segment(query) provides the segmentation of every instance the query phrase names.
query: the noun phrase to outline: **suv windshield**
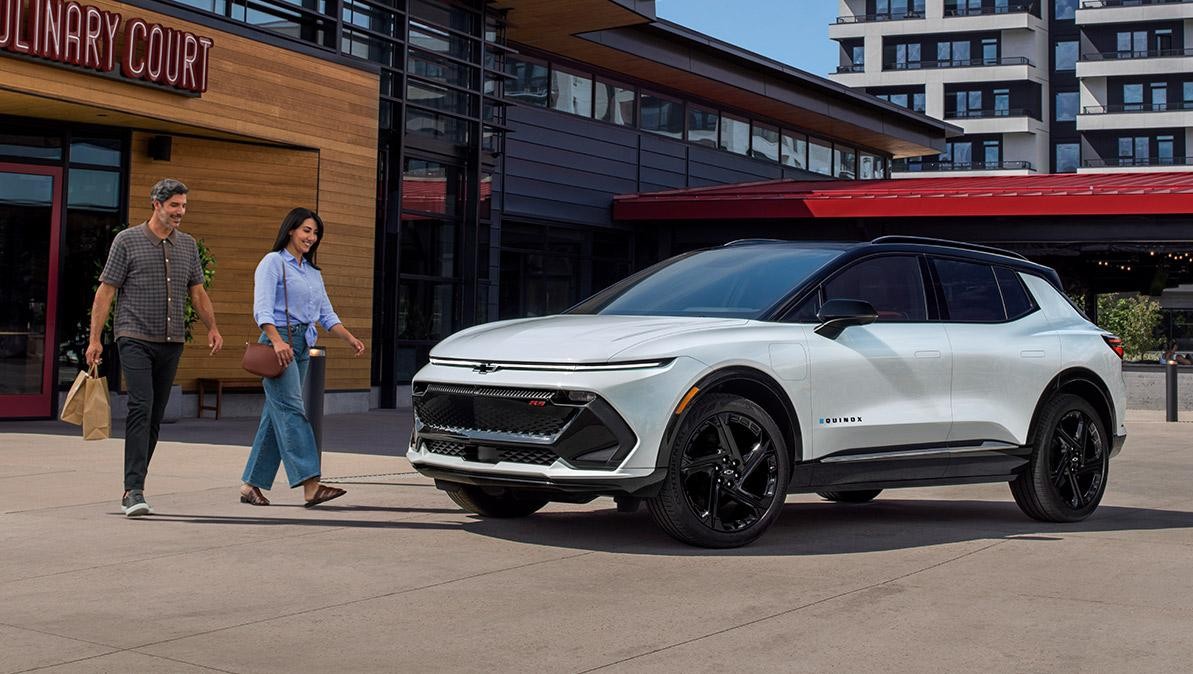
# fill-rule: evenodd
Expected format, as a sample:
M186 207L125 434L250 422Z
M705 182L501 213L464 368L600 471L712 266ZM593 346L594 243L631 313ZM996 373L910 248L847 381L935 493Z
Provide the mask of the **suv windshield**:
M743 245L706 250L673 258L613 286L574 308L568 313L631 315L758 318L818 269L844 252L848 246L802 247L794 245Z

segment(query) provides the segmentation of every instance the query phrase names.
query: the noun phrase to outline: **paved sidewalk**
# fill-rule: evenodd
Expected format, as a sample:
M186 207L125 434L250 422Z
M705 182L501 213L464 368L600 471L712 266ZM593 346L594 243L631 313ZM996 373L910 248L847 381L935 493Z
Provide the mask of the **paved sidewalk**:
M867 506L833 505L808 496L791 496L777 525L752 547L726 551L699 550L675 543L654 527L647 513L619 514L607 498L585 505L555 505L523 520L484 520L464 514L400 457L337 452L325 454L325 474L344 478L349 495L313 510L300 507L301 494L276 486L268 509L239 504L235 493L247 448L182 439L182 425L165 433L152 467L147 493L158 515L131 521L118 514L121 440L85 443L76 436L29 431L27 425L0 425L0 672L150 672L647 671L1110 671L1185 672L1193 658L1193 451L1188 424L1164 424L1151 414L1132 414L1125 452L1112 463L1110 490L1094 518L1070 527L1036 523L1021 516L1004 484L892 491ZM359 450L400 447L404 440L381 414L357 419Z

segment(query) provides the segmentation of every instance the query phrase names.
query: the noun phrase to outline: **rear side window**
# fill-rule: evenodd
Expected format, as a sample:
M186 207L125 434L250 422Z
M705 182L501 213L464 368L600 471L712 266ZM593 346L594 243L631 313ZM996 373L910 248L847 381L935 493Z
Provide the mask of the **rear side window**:
M1007 317L998 283L993 268L988 264L938 259L933 261L944 298L943 320L963 322L1004 322Z
M1022 281L1017 273L1009 269L1001 267L995 267L995 273L1005 306L1008 319L1012 320L1022 317L1035 309L1035 305L1024 287Z
M868 301L878 312L878 321L925 321L927 313L924 288L919 259L913 256L886 256L862 261L847 269L824 286L826 300L839 299L852 299Z

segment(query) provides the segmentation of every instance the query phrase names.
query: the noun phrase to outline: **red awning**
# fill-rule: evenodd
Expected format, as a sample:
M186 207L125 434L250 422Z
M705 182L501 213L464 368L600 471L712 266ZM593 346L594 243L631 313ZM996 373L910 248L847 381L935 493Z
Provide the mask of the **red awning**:
M921 217L1095 215L1150 215L1193 214L1193 173L1151 173L1060 174L998 177L924 178L865 181L797 181L783 180L616 196L613 201L613 218L621 221Z

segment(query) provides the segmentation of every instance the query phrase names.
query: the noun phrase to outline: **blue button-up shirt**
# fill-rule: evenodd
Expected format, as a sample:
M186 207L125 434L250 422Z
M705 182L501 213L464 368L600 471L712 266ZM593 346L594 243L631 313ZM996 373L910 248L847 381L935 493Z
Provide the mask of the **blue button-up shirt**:
M253 313L257 325L272 324L279 328L286 326L287 297L283 293L283 263L285 267L286 288L291 324L306 324L308 328L305 336L307 345L314 345L317 337L316 324L320 324L328 331L342 322L333 309L326 292L321 272L305 262L300 266L298 260L287 250L266 254L256 268Z

